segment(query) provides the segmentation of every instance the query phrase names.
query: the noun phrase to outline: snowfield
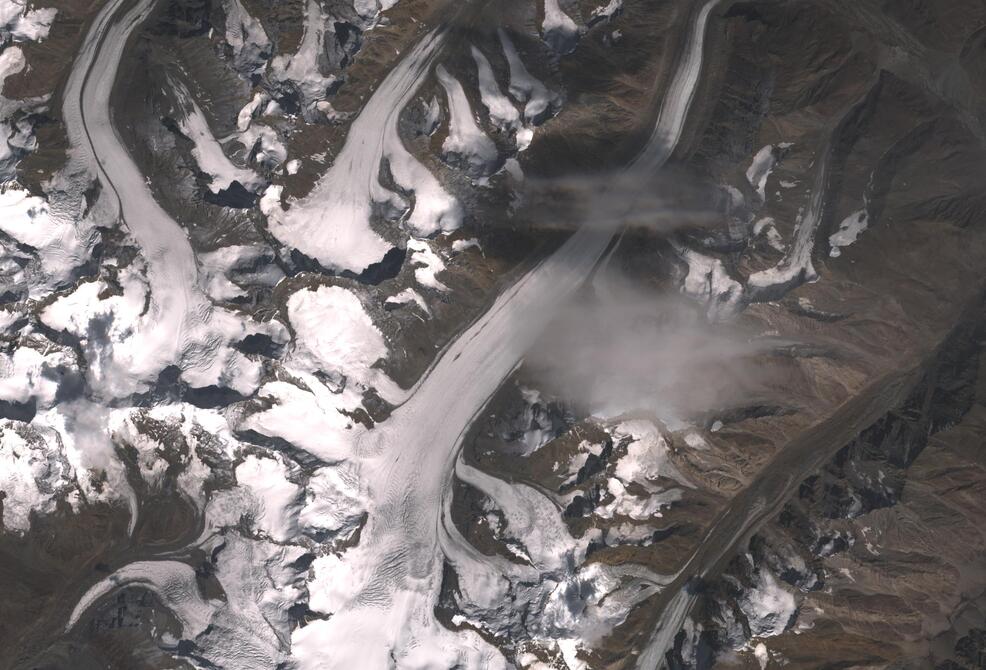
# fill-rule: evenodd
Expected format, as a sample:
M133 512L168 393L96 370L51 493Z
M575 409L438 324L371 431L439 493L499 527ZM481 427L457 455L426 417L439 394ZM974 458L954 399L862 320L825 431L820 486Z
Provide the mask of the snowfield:
M316 260L328 270L360 272L380 261L395 244L384 239L370 225L375 207L389 210L391 219L400 219L412 235L426 237L458 228L462 219L461 206L426 168L409 153L398 134L397 123L399 113L410 101L421 85L445 39L445 32L436 30L429 33L393 68L377 88L351 126L344 145L332 165L306 197L291 202L288 211L273 201L266 210L270 232L282 243ZM413 205L398 193L386 189L379 181L380 165L386 158L394 180L401 189L414 194Z

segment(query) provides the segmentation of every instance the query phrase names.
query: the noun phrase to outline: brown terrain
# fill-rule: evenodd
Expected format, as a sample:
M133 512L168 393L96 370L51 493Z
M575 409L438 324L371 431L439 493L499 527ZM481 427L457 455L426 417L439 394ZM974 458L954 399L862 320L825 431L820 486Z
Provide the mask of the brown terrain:
M666 591L643 602L585 659L591 668L630 669L651 638L672 592L688 588L697 598L665 659L669 668L868 668L972 670L986 667L986 375L979 355L986 332L986 189L986 5L972 0L722 1L709 22L702 82L670 171L709 201L710 222L667 234L631 227L614 246L607 266L645 292L677 295L689 269L675 250L682 244L715 259L741 284L785 257L766 234L752 234L755 222L767 218L789 248L805 211L821 202L809 258L818 278L800 276L779 290L747 285L728 327L755 342L738 368L701 369L700 384L727 381L708 407L691 402L683 426L668 425L647 409L601 420L569 389L556 389L534 356L517 370L478 417L462 448L467 462L509 480L528 483L557 501L573 536L600 531L589 560L614 565L639 564L676 579ZM434 302L431 320L384 301L412 284L414 268L403 258L366 276L330 276L309 259L292 256L272 238L251 194L242 206L208 200L187 139L173 129L177 102L169 81L182 82L201 106L217 138L235 132L236 113L259 87L228 68L221 2L165 2L131 42L113 96L119 131L164 208L184 225L197 253L233 244L255 244L287 278L275 286L256 285L232 306L268 320L284 312L287 297L300 286L342 285L360 294L393 351L382 366L404 388L420 377L444 345L489 306L501 290L561 243L568 224L530 213L506 214L514 186L502 171L479 193L437 157L445 131L414 135L420 109L442 90L427 82L400 118L406 145L468 207L466 227L435 242L448 261L442 279L453 291ZM336 111L353 115L402 53L431 26L449 22L456 33L442 57L477 98L469 43L495 51L495 27L507 26L534 74L564 95L565 103L518 159L529 179L531 200L572 174L599 173L602 183L634 154L649 130L695 3L630 0L612 23L587 30L574 54L560 59L536 38L540 4L511 0L456 7L430 0L402 0L345 64L332 64L345 80L332 100ZM68 607L92 582L128 562L185 547L201 522L168 482L162 491L141 490L132 455L118 446L140 497L142 523L129 538L122 510L98 505L36 518L28 535L0 537L0 668L188 668L152 641L178 625L145 589L124 589L63 636ZM67 146L57 116L59 90L98 3L46 1L60 10L48 41L24 47L32 70L7 79L3 95L20 99L53 91L51 109L36 130L41 148L19 165L24 185L39 186L63 163ZM669 461L689 484L656 518L601 517L596 509L612 499L606 487L630 442L613 435L616 424L629 418L655 422L668 446ZM303 125L288 132L288 154L303 161L284 195L304 196L328 165L349 129L343 121ZM518 560L494 527L496 514L483 494L459 481L454 488L453 521L481 553ZM292 52L301 39L303 3L250 0L243 5L263 22L275 54ZM748 606L766 575L797 604L787 620L765 625ZM773 144L777 160L761 198L744 174L758 150ZM834 257L829 241L846 219L865 207L869 226ZM522 453L518 437L533 427L549 435L532 454ZM215 589L206 555L188 555L200 572L202 590ZM591 309L606 299L590 281L579 296ZM370 398L366 422L383 420L391 408ZM583 23L600 1L565 4ZM521 389L546 389L533 415ZM571 472L566 468L587 444L600 448ZM453 241L476 237L482 246L452 254ZM107 231L101 254L128 244ZM606 542L631 526L640 536L633 542ZM694 312L711 313L719 297L711 294ZM727 185L742 195L740 205L728 205ZM157 393L173 392L163 378ZM263 175L279 184L281 171ZM519 640L502 644L511 655Z

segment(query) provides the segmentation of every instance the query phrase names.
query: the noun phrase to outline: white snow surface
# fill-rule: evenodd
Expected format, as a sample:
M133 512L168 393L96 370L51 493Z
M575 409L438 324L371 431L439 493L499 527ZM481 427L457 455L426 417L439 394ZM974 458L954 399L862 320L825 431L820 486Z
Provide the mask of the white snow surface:
M353 6L357 13L364 19L373 22L375 22L381 12L388 10L397 4L399 0L353 0Z
M410 265L415 268L414 273L415 279L421 286L438 291L445 292L449 290L447 286L437 279L437 275L446 268L445 263L426 240L413 240L408 240L408 249L410 253Z
M512 40L503 28L499 28L498 35L502 49L507 60L510 75L509 92L512 97L519 102L526 103L524 110L524 120L530 123L538 124L544 121L557 101L557 97L539 80L530 74L515 47Z
M727 318L735 312L743 295L743 286L729 275L724 265L720 259L705 255L684 246L676 246L681 259L687 264L688 270L681 287L682 292L690 297L706 304L709 316L713 318Z
M783 587L769 570L763 568L758 574L758 582L755 588L745 591L738 604L748 620L753 637L769 637L779 635L785 631L797 609L797 605L794 595Z
M768 664L770 657L767 647L763 642L759 642L754 648L754 656L760 666L761 670L765 670Z
M458 228L463 217L459 202L446 193L436 178L408 152L398 134L397 123L399 113L415 95L444 40L445 33L437 29L428 34L388 73L351 125L345 143L328 171L305 197L291 202L288 212L277 206L267 207L268 226L272 234L284 244L297 249L329 269L359 272L380 261L393 246L369 226L375 203L395 213L412 234L424 237ZM399 187L415 194L414 207L400 195L384 188L377 180L382 159L388 160L393 178Z
M200 281L206 293L214 300L224 301L247 295L244 288L230 279L273 288L285 275L273 261L273 252L258 245L232 245L196 255L200 265ZM288 339L286 335L275 339L283 341ZM276 322L270 322L269 327L277 328Z
M460 168L469 176L475 179L483 179L494 173L498 167L499 159L496 146L480 127L474 118L470 104L461 83L442 66L438 65L435 70L437 78L444 89L449 103L449 121L448 134L443 144L443 150L446 160Z
M611 21L618 14L623 10L624 0L611 0L608 4L597 8L592 11L589 22L590 25L595 25L599 23Z
M183 134L193 142L192 154L196 161L200 170L211 177L209 188L213 193L228 189L235 180L248 190L256 192L263 187L263 183L258 175L252 170L235 165L226 155L222 147L210 130L206 116L185 87L177 82L173 82L174 91L185 116L179 120L178 124Z
M330 466L319 469L310 479L306 490L305 503L300 512L299 519L302 529L310 535L326 534L340 541L347 541L354 535L366 513L366 508L363 497L366 492L361 490L357 469L351 464L343 464L338 466Z
M246 131L249 127L254 116L258 114L263 106L267 101L267 97L265 93L261 91L257 91L253 96L249 102L242 107L237 116L237 129L241 132Z
M471 53L477 68L479 90L482 103L486 108L491 122L501 130L505 131L518 130L521 124L520 114L512 103L502 91L489 61L483 52L471 44Z
M272 539L279 542L285 542L298 534L298 516L301 500L301 488L288 479L290 469L280 460L249 455L236 469L235 473L238 484L251 492L259 502L259 512L254 520L254 527L266 533Z
M304 289L292 294L287 303L289 321L295 332L294 348L289 356L289 365L308 372L320 371L334 377L342 377L367 387L375 387L385 397L395 398L400 392L381 370L373 367L376 362L388 356L388 349L382 334L366 312L359 298L349 290L335 286L321 286L313 290Z
M620 458L615 469L615 475L625 483L638 482L653 491L655 489L648 484L660 478L669 479L688 487L692 486L670 459L670 448L659 427L649 420L628 420L617 424L612 430L613 435L618 441L627 437L632 440L627 448L627 453Z
M542 34L545 41L553 50L562 55L567 54L574 50L577 44L579 35L579 28L573 19L563 11L558 0L543 0L543 9Z
M296 53L289 55L285 54L277 56L272 60L269 68L271 77L276 81L292 83L297 89L301 97L303 106L307 110L326 97L328 88L336 82L336 77L332 75L322 75L318 62L319 54L323 52L327 24L330 18L323 10L318 0L308 0L305 6L305 18L302 38Z
M33 401L39 409L47 409L54 405L60 384L59 370L77 371L78 367L76 357L70 350L55 346L50 341L32 338L29 329L25 329L21 334L19 340L20 345L11 352L0 352L0 400L8 402L21 404Z
M417 305L424 314L430 316L431 312L425 300L418 291L412 288L407 288L392 296L387 298L385 303L389 305L399 305L413 303Z
M766 200L766 183L768 178L776 163L776 155L773 145L766 145L758 151L746 173L747 180L753 186L760 196L761 200Z
M841 255L841 249L854 243L858 238L868 227L868 211L864 208L850 214L841 222L838 230L828 238L831 247L830 254L831 257L837 257Z
M471 238L467 239L463 239L455 240L452 244L452 250L456 253L461 253L471 248L478 248L482 253L482 248L477 238Z
M260 21L248 13L242 4L241 0L223 0L223 7L226 13L225 36L226 41L232 49L234 57L234 63L239 70L247 72L255 72L261 70L270 50L270 41Z
M375 363L389 355L386 342L356 295L341 287L321 286L314 289L301 289L288 299L288 317L295 334L294 344L285 359L285 364L298 382L270 381L262 386L258 395L271 406L243 418L241 428L254 430L264 435L281 438L327 463L339 463L353 456L354 440L368 429L353 418L351 414L362 407L363 393L372 387L384 399L397 403L405 394Z
M2 530L24 532L30 530L31 514L47 514L54 511L57 500L60 496L67 496L75 490L75 471L60 451L57 432L40 429L20 422L5 419L0 421L0 490L3 494Z
M52 23L57 13L57 9L49 7L34 9L28 1L20 2L13 0L3 0L0 4L0 44L9 40L16 42L40 41L47 37Z

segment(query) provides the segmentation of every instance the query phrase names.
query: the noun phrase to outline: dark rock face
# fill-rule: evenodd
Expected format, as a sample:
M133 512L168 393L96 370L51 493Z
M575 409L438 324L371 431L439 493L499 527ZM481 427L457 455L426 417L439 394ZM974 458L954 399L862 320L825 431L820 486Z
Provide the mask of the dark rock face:
M38 496L57 496L47 512L32 511L24 533L0 536L0 668L223 667L207 648L217 628L187 640L167 605L145 588L126 587L99 601L69 634L63 626L84 590L130 563L168 558L194 569L194 587L215 603L227 599L220 559L237 540L257 551L299 549L283 567L296 581L272 648L288 659L292 632L330 619L305 589L326 560L358 544L371 511L346 509L354 528L305 528L289 541L272 541L256 523L264 516L239 499L204 552L205 502L238 488L237 467L257 455L282 463L296 492L291 514L317 498L314 477L347 463L242 421L281 404L262 385L287 385L300 397L323 384L322 401L351 391L356 379L333 370L291 371L292 362L307 355L288 316L291 295L318 287L344 288L362 304L390 353L365 367L412 391L449 344L568 239L574 229L613 214L626 223L584 283L600 303L624 280L646 295L671 295L697 323L679 358L700 350L699 375L681 375L674 400L728 378L732 393L664 415L646 397L636 406L594 409L571 387L549 398L550 374L524 361L482 408L451 457L545 501L582 553L511 585L510 598L472 613L452 560L442 560L436 618L450 631L472 630L516 664L569 665L557 642L592 633L574 654L590 668L628 669L671 620L664 664L676 669L784 667L972 670L986 667L986 305L986 6L975 0L722 0L712 11L694 100L660 183L628 188L613 173L638 155L665 104L702 2L562 0L566 21L544 27L544 2L454 3L406 0L377 15L370 2L241 0L252 34L227 37L228 1L162 1L128 46L111 100L115 127L157 201L190 240L207 308L275 327L235 337L230 347L257 367L257 386L189 385L179 364L166 365L141 391L108 401L94 423L127 409L159 447L143 454L132 436L113 436L106 457L119 461L141 521L129 530L123 504L87 501L55 491L53 472L75 468L62 453L30 471ZM299 206L334 163L381 83L432 27L450 35L439 55L418 67L422 83L406 106L378 119L360 150L367 152L393 128L399 148L464 208L463 227L455 232L412 235L408 212L433 203L399 184L390 154L380 159L367 223L391 248L362 271L333 271L277 238L266 205ZM116 221L99 219L92 257L59 283L33 295L15 280L40 276L42 250L0 234L4 259L0 303L18 312L2 334L0 354L11 355L27 337L39 356L58 345L84 363L40 364L30 387L57 386L49 399L0 400L0 421L29 426L53 408L98 406L90 375L114 329L114 314L95 316L82 337L46 327L40 315L54 300L98 279L107 284L99 300L125 295L120 274L145 254ZM436 519L496 565L531 567L533 562L497 500L450 471ZM60 90L95 9L60 0L51 42L22 46L44 90L21 72L7 79L3 95L27 98ZM40 102L17 112L9 123L32 125L39 149L12 142L0 168L41 193L67 160L63 118ZM470 153L442 157L452 121L446 94L431 73L439 62L464 86L472 122L498 152L490 170L470 174ZM191 474L189 435L146 412L176 406L229 426L230 449L197 433L203 506L192 504L178 482ZM398 406L370 387L356 409L314 408L355 431L385 425ZM251 173L215 192L180 87L197 103L221 168ZM662 587L592 628L577 626L627 593L605 594L584 572L614 573L621 588ZM488 56L499 91L518 115L512 126L494 123L472 47ZM542 108L526 107L534 89L512 90L500 27L543 90ZM742 333L742 346L724 363L701 336L726 327ZM102 217L97 179L85 187L85 215ZM0 520L15 507L12 488L0 491ZM689 602L679 622L668 600L680 592ZM107 472L77 472L101 492ZM342 226L335 211L313 233ZM561 348L566 338L546 336L539 345ZM634 212L640 199L664 205ZM407 245L413 235L434 258ZM735 358L748 376L729 376ZM223 252L252 251L225 262Z

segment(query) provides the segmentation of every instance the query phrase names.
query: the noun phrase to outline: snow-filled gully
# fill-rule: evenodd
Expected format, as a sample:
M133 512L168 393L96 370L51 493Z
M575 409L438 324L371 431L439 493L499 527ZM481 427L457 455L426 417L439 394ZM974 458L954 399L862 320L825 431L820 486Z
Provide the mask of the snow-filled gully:
M566 301L590 274L619 228L616 220L580 228L556 251L502 293L488 311L450 343L387 421L360 435L351 456L368 495L367 516L358 544L331 558L333 569L319 603L327 618L312 621L292 634L292 653L301 668L506 668L506 658L482 637L467 627L452 631L440 625L435 616L446 560L456 569L463 592L493 602L512 579L534 584L548 572L558 579L584 558L584 550L569 536L549 501L532 489L510 486L459 463L458 475L489 494L529 539L530 567L480 555L454 528L448 513L461 442L471 423ZM215 311L200 289L195 257L183 231L154 200L151 191L113 129L109 112L109 95L128 35L147 17L154 0L141 0L114 22L126 0L111 0L94 22L66 90L65 117L74 146L81 147L103 184L118 195L121 216L146 255L152 307L137 335L140 355L154 357L155 367L178 362L192 378L207 379L214 371L221 340L202 341L203 334L216 330ZM285 211L274 205L270 232L329 267L361 270L381 257L389 246L368 227L369 202L390 202L400 211L407 205L377 182L380 161L387 157L396 183L416 192L415 206L405 225L423 236L458 225L458 205L404 148L396 131L397 116L430 72L445 33L437 29L427 34L384 79L351 127L347 140L333 165L310 194ZM655 171L665 165L679 141L700 80L706 24L718 0L708 0L697 13L649 141L629 169ZM147 561L126 566L113 578L94 586L73 610L73 622L108 589L107 583L145 584L158 591L188 582L180 564ZM628 567L625 575L637 590L624 601L632 607L669 580ZM305 220L330 215L346 225L313 239ZM177 597L192 635L200 623L196 594ZM552 528L551 546L533 546L540 530ZM227 370L240 362L218 358ZM205 348L214 355L194 356ZM107 370L109 380L122 371ZM140 380L127 374L132 386Z

